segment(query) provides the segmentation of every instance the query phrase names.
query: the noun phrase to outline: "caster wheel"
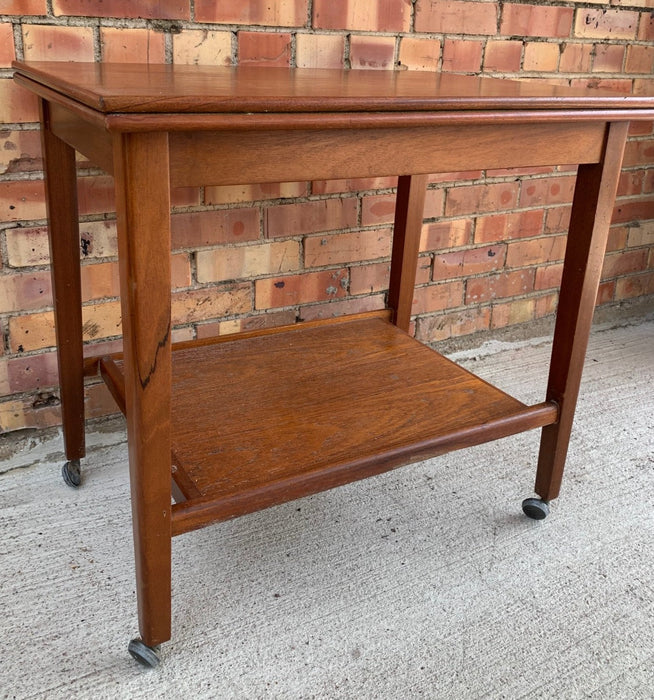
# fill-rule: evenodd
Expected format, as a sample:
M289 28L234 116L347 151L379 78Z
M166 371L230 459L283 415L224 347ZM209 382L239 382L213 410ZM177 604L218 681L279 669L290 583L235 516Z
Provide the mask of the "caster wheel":
M550 511L548 503L538 498L527 498L522 503L522 510L527 517L537 520L541 520L546 518Z
M65 463L62 468L62 476L66 484L71 487L76 488L80 486L81 480L80 459L70 460Z
M128 643L128 650L130 654L137 662L146 667L151 668L155 668L160 662L156 649L147 645L140 638L135 638Z

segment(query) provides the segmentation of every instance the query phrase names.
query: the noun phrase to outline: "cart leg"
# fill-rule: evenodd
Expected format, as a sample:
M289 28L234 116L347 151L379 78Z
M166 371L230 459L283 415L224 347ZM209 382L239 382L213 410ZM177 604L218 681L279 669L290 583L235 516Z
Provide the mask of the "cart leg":
M43 157L53 293L64 443L67 462L63 469L64 478L69 485L78 486L80 482L79 460L85 455L83 362L80 255L75 154L73 149L54 135L50 128L48 103L40 99L41 136Z
M118 134L114 142L114 158L124 352L125 394L139 624L142 643L151 649L171 637L171 451L170 442L171 372L170 223L170 203L168 137L166 133Z
M396 202L388 305L394 312L393 322L401 329L409 331L421 234L428 175L399 176Z
M600 278L629 123L609 124L604 156L600 163L583 165L579 167L574 197L560 293L546 399L558 402L560 410L558 423L543 428L541 440L535 490L544 501L552 500L559 494L585 355Z

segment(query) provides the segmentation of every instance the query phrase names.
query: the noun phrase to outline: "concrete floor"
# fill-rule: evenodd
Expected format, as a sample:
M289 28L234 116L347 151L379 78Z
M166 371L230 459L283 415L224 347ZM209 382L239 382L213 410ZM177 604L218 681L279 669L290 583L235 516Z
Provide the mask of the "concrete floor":
M59 478L63 444L57 431L3 437L0 471L0 522L1 698L380 698L560 698L652 699L654 672L654 320L632 325L594 330L562 494L545 522L528 521L520 512L520 499L531 494L538 437L536 431L409 466L382 476L182 536L174 541L173 640L162 647L162 665L155 671L144 671L126 654L127 641L137 634L126 451L122 421L113 420L92 428L83 488L72 491ZM545 341L533 340L510 344L496 342L460 353L457 360L528 403L542 400L549 348Z

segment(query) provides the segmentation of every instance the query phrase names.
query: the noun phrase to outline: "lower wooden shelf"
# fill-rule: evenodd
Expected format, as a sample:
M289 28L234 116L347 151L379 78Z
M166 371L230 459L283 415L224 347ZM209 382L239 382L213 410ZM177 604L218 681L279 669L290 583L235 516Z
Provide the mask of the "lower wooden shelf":
M414 339L380 317L346 317L341 320L295 326L257 333L186 344L173 348L172 433L173 478L178 488L178 502L173 505L173 534L179 534L215 521L230 518L386 471L397 466L556 422L558 410L553 402L528 406L489 384ZM123 392L120 360L101 359L101 371L120 404Z

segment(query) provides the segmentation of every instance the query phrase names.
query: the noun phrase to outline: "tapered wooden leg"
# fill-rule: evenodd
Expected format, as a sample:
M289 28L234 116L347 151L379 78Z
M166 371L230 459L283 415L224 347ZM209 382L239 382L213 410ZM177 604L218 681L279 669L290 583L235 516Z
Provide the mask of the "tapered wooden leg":
M170 429L171 394L170 205L168 139L165 133L122 134L115 137L114 158L118 227L119 260L124 351L125 396L140 633L145 645L154 646L171 638L171 462Z
M547 393L547 399L556 401L560 408L558 423L543 428L540 449L535 490L546 501L556 498L559 494L588 340L597 294L628 128L628 123L609 124L604 157L602 163L579 166L572 210L555 330Z
M422 224L428 175L399 176L396 202L388 306L394 310L394 324L408 332L410 323Z
M41 132L51 264L61 404L65 451L68 460L79 460L85 453L83 360L80 260L80 242L79 237L75 151L50 131L48 103L40 99Z

